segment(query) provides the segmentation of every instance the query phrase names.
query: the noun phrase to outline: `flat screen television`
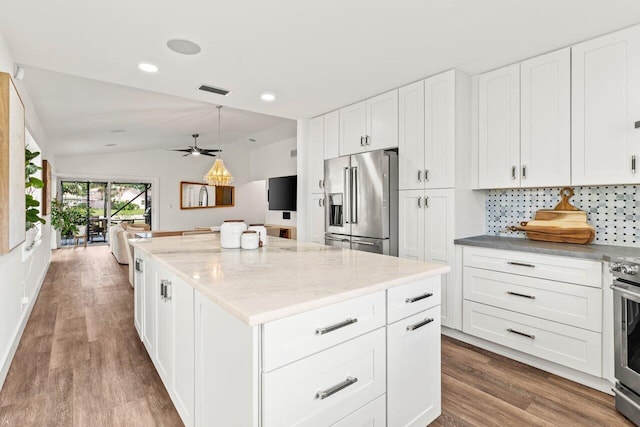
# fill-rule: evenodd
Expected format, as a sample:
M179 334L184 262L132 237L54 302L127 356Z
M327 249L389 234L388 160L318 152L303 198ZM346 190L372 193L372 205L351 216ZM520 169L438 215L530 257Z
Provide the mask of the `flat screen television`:
M297 175L292 176L287 176L283 177L269 178L268 183L268 202L269 210L286 211L296 211L297 205Z

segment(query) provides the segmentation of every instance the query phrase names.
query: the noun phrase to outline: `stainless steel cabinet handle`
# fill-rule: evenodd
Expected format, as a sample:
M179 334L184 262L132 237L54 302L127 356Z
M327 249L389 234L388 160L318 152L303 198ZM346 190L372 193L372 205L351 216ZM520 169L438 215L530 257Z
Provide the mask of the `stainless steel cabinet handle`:
M526 179L526 165L523 165L522 168L522 178L525 179Z
M168 292L171 290L172 286L172 282L167 280L165 283L165 301L171 300L172 294L172 293Z
M418 170L418 182L422 182L422 171L420 170Z
M330 388L316 393L316 398L321 400L326 398L344 389L349 386L350 386L358 381L358 377L353 377L347 376L346 380Z
M352 243L357 244L369 246L376 246L376 244L371 242L361 241L356 240L352 240Z
M640 128L640 121L636 121L634 125L634 126L636 129Z
M323 201L322 199L318 199L318 203L319 207L322 207L323 206L322 201Z
M360 138L360 145L363 146L364 146L364 138L362 135Z
M422 197L418 197L417 202L417 204L418 208L422 208L422 200L421 202Z
M166 296L165 291L166 293L166 280L162 279L160 283L160 293L162 300L164 300Z
M337 330L355 323L358 321L357 318L347 318L347 319L343 321L330 326L318 328L316 330L316 334L321 335Z
M515 180L516 178L516 166L512 166L512 179Z
M427 319L412 325L408 325L406 328L407 331L412 331L422 327L432 322L433 322L434 319L432 318L427 318Z
M526 337L531 339L535 339L535 335L531 334L524 333L510 328L508 328L507 331L511 333Z
M430 297L433 296L433 293L427 293L414 297L410 297L405 299L405 303L413 303Z
M535 268L535 265L531 264L516 262L508 261L508 263L509 265L520 266L524 267Z
M532 295L528 295L515 292L509 291L505 292L510 295L526 298L531 299L536 299L536 297Z
M369 135L365 135L365 145L370 145L370 137Z
M427 196L425 196L425 208L429 208L429 197Z
M142 272L142 260L140 258L136 258L135 263L135 271Z
M636 172L636 156L634 155L632 155L631 164L632 169L632 173L635 174Z
M325 240L340 242L349 242L349 239L342 239L330 237L325 236Z
M428 182L429 180L429 170L427 169L426 168L424 172L425 174L425 181Z
M321 178L319 181L319 188L323 188L323 181Z

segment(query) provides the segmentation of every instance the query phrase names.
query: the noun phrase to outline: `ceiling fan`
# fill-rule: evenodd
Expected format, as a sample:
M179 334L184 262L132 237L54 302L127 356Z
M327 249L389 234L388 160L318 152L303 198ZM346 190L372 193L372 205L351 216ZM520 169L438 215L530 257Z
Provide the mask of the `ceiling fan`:
M211 153L220 152L220 149L207 149L201 148L197 146L197 139L199 136L199 134L193 134L192 136L194 139L194 145L184 149L172 149L168 151L172 151L187 152L182 157L191 155L196 156L203 155L207 156L216 157L216 155Z

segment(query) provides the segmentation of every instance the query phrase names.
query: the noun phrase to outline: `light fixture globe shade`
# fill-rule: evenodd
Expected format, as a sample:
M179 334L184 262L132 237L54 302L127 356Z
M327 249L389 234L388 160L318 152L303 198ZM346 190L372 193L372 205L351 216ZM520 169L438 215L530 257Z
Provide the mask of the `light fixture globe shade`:
M210 185L217 186L227 186L231 184L234 179L225 166L222 159L216 159L215 163L209 171L204 178L206 182Z

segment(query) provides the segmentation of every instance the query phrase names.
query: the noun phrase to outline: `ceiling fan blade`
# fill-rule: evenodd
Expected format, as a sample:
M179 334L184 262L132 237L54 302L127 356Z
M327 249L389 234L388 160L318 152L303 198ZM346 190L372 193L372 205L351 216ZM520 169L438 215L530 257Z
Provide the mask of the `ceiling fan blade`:
M203 153L212 153L219 152L222 150L216 149L200 149L200 152Z
M183 157L189 156L192 154L190 153L186 153L188 154L184 154Z
M218 157L214 154L208 153L206 152L201 152L201 155L213 157Z
M172 151L185 152L191 153L193 151L190 149L168 149L168 151Z

